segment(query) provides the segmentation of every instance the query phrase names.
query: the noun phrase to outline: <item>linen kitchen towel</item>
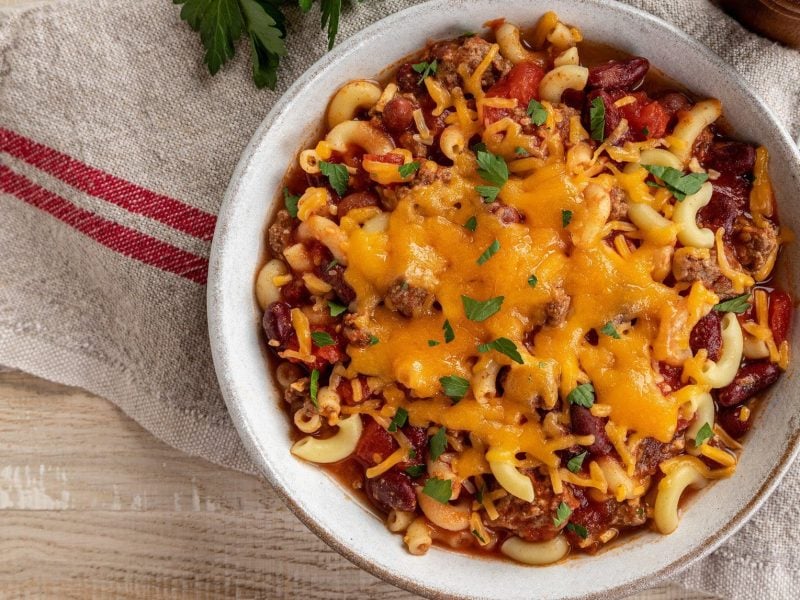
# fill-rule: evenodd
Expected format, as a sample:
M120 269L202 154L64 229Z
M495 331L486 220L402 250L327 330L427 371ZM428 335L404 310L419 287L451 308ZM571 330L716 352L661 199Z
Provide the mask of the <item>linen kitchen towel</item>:
M323 54L326 43L315 12L305 16L290 9L289 53L282 63L277 91L257 91L252 84L245 51L213 79L206 73L198 37L178 17L179 8L164 0L111 1L64 0L0 13L0 362L58 382L82 387L111 400L159 438L184 451L236 469L255 471L233 429L216 384L206 333L205 294L209 249L221 197L240 154L273 103L298 75ZM795 467L769 502L736 537L681 577L684 585L728 598L790 598L800 586L800 468ZM749 33L705 0L627 0L632 4L671 21L722 55L766 99L796 139L800 129L800 55ZM389 13L415 3L409 0L370 0L352 5L342 23L341 40Z

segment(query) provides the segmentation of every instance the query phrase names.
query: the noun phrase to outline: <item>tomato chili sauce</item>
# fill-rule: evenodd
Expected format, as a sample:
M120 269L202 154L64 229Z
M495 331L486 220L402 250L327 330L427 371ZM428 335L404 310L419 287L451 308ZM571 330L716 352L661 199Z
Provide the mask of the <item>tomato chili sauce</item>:
M601 381L579 376L570 393L559 392L551 404L532 397L513 425L519 430L539 418L536 430L548 444L558 431L572 442L553 451L551 465L523 450L502 458L528 481L522 492L486 448L492 437L444 425L473 420L451 414L472 390L455 390L466 377L440 376L442 390L425 394L380 372L353 372L352 361L384 343L361 318L360 284L350 272L363 255L338 260L327 237L308 232L310 218L321 215L343 227L345 215L391 215L415 187L456 185L448 173L463 170L462 154L473 153L484 170L483 183L492 183L486 160L528 173L516 159L541 158L547 168L547 150L516 148L514 156L482 141L486 128L504 119L519 123L518 134L534 140L540 127L554 128L537 109L562 118L558 134L568 150L583 142L594 153L604 144L629 151L668 148L680 156L680 126L703 100L662 75L644 58L583 40L579 32L548 12L509 54L528 53L530 60L494 58L480 81L483 123L455 155L440 138L456 120L457 107L440 99L462 94L469 111L476 111L476 99L465 78L476 70L505 24L502 19L491 23L487 34L433 42L374 84L380 99L354 109L350 121L370 123L394 150L377 154L358 143L340 150L321 145L289 170L268 236L272 259L260 271L255 289L264 310L263 330L296 447L308 441L337 439L342 419L359 419L358 439L346 457L333 462L300 456L321 464L403 537L410 551L421 555L433 543L486 556L504 555L534 565L561 559L571 550L595 553L613 540L650 527L667 534L677 526L677 511L663 508L673 479L689 481L678 493L681 508L705 480L730 476L765 391L786 369L794 303L772 277L776 257L787 234L781 230L768 178L766 150L734 139L720 114L695 135L681 171L651 170L646 182L660 202L662 218L698 189L682 190L676 177L697 177L712 185L711 199L696 212L696 227L714 233L714 245L704 254L676 239L669 252L672 263L658 283L678 292L671 301L689 314L672 314L671 319L693 319L684 350L658 358L653 343L652 378L660 395L681 404L667 440L614 422L628 407L603 398ZM513 411L514 371L529 362L549 330L568 327L577 308L569 293L557 289L542 306L543 314L519 339L482 340L481 354L494 351L505 356L494 376L494 401ZM628 157L609 154L603 165L618 176L608 193L612 206L607 221L622 222L631 235L607 235L602 243L626 257L650 246L654 235L628 211L634 200L621 186ZM375 303L396 329L415 328L418 321L447 313L444 300L405 280L397 280ZM545 104L540 94L543 79L573 48L589 75L582 89L565 89L557 102ZM578 344L590 352L645 328L653 316L632 314L586 329ZM508 200L500 186L477 186L486 213L508 228L532 222L533 215ZM733 318L742 332L738 369L724 385L702 384L705 371L723 363ZM429 348L443 347L463 335L462 322L453 327L447 318ZM504 245L496 239L477 260L487 262ZM575 207L560 211L564 230L578 214ZM463 226L475 233L485 215L463 221ZM470 370L480 365L481 355L464 359ZM717 248L724 248L726 259L713 260ZM602 106L604 119L597 123L594 110ZM539 279L531 274L527 284L535 290ZM582 127L585 136L568 143ZM435 396L423 409L420 399ZM711 398L702 409L704 392ZM452 205L462 214L462 201Z

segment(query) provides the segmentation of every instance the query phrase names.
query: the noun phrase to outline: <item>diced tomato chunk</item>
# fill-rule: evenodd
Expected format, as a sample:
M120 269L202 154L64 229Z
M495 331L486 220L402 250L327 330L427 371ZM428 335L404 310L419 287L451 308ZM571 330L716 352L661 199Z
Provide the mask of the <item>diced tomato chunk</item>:
M365 466L373 466L385 460L396 448L397 444L388 432L371 417L365 417L365 425L360 439L356 447L355 454L356 458Z
M620 109L624 117L628 121L630 133L634 140L639 141L652 138L659 138L664 136L670 119L670 114L658 101L649 99L646 93L638 92L632 95L638 99L633 103L625 105Z
M774 290L769 297L769 325L772 332L775 343L779 345L787 338L791 325L793 306L791 296L786 292L779 290Z
M403 156L398 153L388 153L383 155L365 154L363 156L363 161L369 160L375 162L380 162L384 163L402 165L404 161Z
M539 98L539 85L545 73L542 67L532 61L524 61L517 64L499 81L486 92L487 97L512 98L517 100L517 106L527 107L530 100ZM487 123L493 122L511 114L509 109L486 107L484 118Z

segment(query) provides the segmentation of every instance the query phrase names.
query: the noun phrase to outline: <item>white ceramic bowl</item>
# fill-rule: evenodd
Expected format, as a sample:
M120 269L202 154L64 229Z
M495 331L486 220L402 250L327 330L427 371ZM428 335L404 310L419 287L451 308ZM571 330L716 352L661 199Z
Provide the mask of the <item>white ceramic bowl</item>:
M618 4L593 0L435 0L396 13L343 42L300 77L268 115L247 148L230 183L219 218L213 244L208 292L208 319L215 366L228 409L253 460L298 517L321 538L354 563L400 587L431 597L520 598L603 598L630 593L678 571L715 548L746 521L777 484L797 451L800 434L800 406L792 393L796 361L770 395L767 407L758 414L735 476L709 486L692 502L676 532L668 536L643 532L593 557L579 557L545 568L526 567L507 561L480 559L434 547L424 558L408 554L399 538L323 470L291 457L288 423L266 365L260 334L260 313L253 291L254 276L265 251L265 230L281 180L302 141L310 137L332 93L349 79L374 76L387 66L422 47L428 39L445 38L478 28L485 21L502 16L521 24L530 24L547 10L556 10L564 21L580 26L586 37L648 58L654 65L699 94L721 98L726 115L741 137L767 145L771 156L771 172L783 222L800 232L800 207L795 202L800 183L800 155L771 112L717 56L675 28L646 13ZM800 243L787 247L783 263L800 264ZM800 346L796 327L792 343Z

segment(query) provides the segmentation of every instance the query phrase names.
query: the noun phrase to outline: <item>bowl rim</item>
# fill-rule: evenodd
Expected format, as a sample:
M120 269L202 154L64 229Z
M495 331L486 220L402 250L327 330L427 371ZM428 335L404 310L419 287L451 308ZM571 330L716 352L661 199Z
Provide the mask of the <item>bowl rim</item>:
M207 295L207 316L213 361L223 397L234 424L246 450L264 476L284 503L300 521L331 548L358 567L401 589L429 598L460 600L463 595L445 591L399 576L396 572L352 551L348 545L319 525L314 515L294 499L280 483L268 461L262 461L251 425L243 416L234 393L220 373L226 360L223 340L218 325L224 321L220 305L220 295L215 283L219 280L222 257L233 205L241 180L263 138L271 128L271 123L290 109L293 99L315 80L317 76L357 49L361 43L387 27L401 27L411 14L447 4L449 0L428 0L391 14L354 33L316 61L283 93L255 131L239 160L224 194L211 247ZM685 569L711 553L745 524L778 486L800 451L800 430L789 442L784 453L770 471L759 489L729 522L710 535L704 544L688 549L672 562L654 572L647 572L623 584L583 596L587 600L601 600L635 593ZM603 5L665 30L714 67L727 79L739 82L739 90L761 109L794 157L796 164L800 164L800 151L775 113L741 78L734 68L706 46L676 26L644 10L613 0L581 0L588 7ZM553 10L557 10L558 1L554 0Z

